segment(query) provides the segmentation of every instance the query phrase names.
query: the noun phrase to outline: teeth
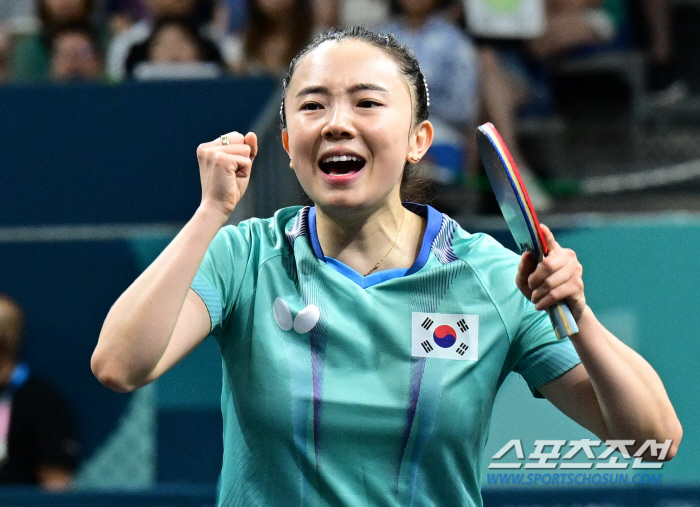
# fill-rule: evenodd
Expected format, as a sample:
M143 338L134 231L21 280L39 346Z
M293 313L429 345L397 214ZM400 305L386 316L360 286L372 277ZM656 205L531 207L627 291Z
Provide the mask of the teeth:
M355 162L361 162L362 160L361 158L351 155L350 156L344 155L339 156L335 156L329 157L324 158L321 162L323 163L340 162L354 161Z

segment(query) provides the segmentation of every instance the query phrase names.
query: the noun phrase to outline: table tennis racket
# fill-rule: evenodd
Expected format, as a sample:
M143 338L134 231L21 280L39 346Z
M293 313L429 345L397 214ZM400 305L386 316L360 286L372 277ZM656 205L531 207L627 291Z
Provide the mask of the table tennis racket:
M538 262L542 261L547 254L547 246L536 214L523 181L510 153L497 130L491 123L485 123L478 128L477 137L478 149L488 178L507 224L521 252L530 251ZM547 310L557 337L562 338L578 332L576 323L565 301L550 306Z

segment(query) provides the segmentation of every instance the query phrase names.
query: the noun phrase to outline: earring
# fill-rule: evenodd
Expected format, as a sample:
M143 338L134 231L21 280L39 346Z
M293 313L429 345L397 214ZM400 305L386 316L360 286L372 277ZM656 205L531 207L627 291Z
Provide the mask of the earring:
M294 169L293 161L290 158L289 167L292 169Z
M415 156L413 156L409 158L412 163L416 163L420 161L420 157Z

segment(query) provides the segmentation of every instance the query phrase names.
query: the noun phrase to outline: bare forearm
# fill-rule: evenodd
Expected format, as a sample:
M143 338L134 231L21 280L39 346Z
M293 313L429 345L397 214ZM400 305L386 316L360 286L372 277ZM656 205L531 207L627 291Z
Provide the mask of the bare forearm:
M153 370L167 347L191 284L208 246L223 222L222 217L210 208L200 207L192 218L162 253L134 282L120 297L111 308L105 321L92 360L93 371L103 383L116 390L129 390L141 385Z
M650 365L638 354L610 333L596 318L590 308L586 307L578 323L580 332L570 338L585 367L595 391L609 438L618 439L634 439L639 445L650 438L661 442L670 439L674 440L669 454L673 455L682 435L680 424L662 383L659 377Z

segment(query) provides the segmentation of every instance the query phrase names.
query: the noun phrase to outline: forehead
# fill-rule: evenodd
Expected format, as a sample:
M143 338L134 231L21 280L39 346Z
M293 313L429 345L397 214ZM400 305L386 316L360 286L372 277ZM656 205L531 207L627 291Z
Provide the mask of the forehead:
M404 91L410 94L407 80L400 71L396 61L385 51L363 40L347 39L339 42L333 41L326 41L306 55L298 62L289 86L290 90L317 85L342 88L351 86L357 83L367 83L380 85L392 92Z
M92 45L92 43L88 36L82 33L78 32L67 32L60 35L56 40L56 45L75 44Z

